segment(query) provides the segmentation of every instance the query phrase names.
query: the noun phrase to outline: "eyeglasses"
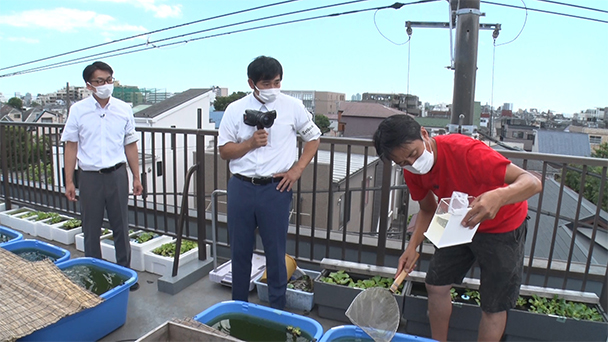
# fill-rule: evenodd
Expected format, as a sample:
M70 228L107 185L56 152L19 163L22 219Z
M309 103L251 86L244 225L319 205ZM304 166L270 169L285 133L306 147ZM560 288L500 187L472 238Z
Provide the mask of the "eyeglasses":
M89 82L93 85L97 86L106 84L110 84L114 82L115 80L115 78L114 77L110 77L106 79L99 78L99 79L92 80Z

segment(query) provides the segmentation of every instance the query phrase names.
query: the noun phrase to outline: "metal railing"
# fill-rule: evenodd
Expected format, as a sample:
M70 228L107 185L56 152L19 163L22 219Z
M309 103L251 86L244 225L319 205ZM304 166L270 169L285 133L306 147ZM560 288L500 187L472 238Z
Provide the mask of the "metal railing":
M408 242L407 224L410 211L409 193L400 173L401 169L377 158L371 140L322 137L319 151L294 188L288 250L297 260L317 264L325 257L381 265L395 266L398 258ZM531 219L527 238L524 280L526 284L596 292L601 296L602 307L606 308L608 246L604 242L607 234L606 193L608 159L588 158L509 151L498 151L513 162L537 175L543 183L543 192L528 200ZM181 222L184 227L181 237L199 241L199 260L206 259L207 233L213 228L221 248L229 247L229 239L225 225L226 202L214 203L219 224L211 229L211 193L218 189L226 189L230 175L228 162L220 159L217 144L217 130L138 127L141 178L145 194L130 199L130 226L176 237ZM78 202L70 202L64 197L63 146L59 143L62 124L2 123L0 127L0 153L2 172L1 196L9 207L13 203L75 215L80 215ZM418 265L419 270L425 270L434 251L432 245L425 243L420 246L421 260ZM591 183L596 184L596 203L588 201L582 194ZM578 189L570 189L565 185L568 177L581 177ZM193 185L185 184L186 172L193 167ZM470 274L473 278L479 272L474 268ZM298 148L301 153L304 144L300 141ZM183 208L183 219L178 218Z

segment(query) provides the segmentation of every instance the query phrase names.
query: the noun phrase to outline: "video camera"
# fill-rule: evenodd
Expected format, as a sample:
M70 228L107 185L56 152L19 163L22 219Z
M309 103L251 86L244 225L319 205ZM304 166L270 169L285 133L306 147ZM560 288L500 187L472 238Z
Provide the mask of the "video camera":
M243 116L244 120L244 123L250 126L255 126L259 129L266 128L270 128L273 124L277 114L275 110L264 112L256 110L246 110Z

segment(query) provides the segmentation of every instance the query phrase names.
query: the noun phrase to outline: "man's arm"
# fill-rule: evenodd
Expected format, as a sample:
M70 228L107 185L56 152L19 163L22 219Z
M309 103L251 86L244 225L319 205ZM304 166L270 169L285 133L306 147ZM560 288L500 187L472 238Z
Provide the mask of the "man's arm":
M229 160L241 158L250 151L262 146L266 146L268 139L268 134L263 128L254 132L253 136L249 139L240 143L229 142L224 145L219 147L220 157L225 160Z
M303 172L306 167L310 162L315 155L317 151L320 144L320 140L319 138L306 142L304 146L302 154L297 162L286 172L274 175L276 177L283 177L283 178L276 188L282 192L286 190L289 191L301 176Z
M395 278L403 270L411 271L415 265L416 259L416 250L423 241L424 239L424 234L428 229L437 207L437 202L432 192L428 191L427 195L422 200L418 202L420 206L420 210L417 215L413 233L405 250L399 259L398 268Z
M494 218L501 207L505 205L521 202L526 200L542 190L542 185L539 179L528 172L511 163L507 166L505 174L505 183L510 185L506 187L498 188L484 193L476 198L471 204L471 209L464 218L462 222L463 226L473 227L479 223L485 220Z
M64 157L65 177L66 183L65 188L65 195L68 200L72 201L76 201L75 190L75 186L73 180L74 173L76 165L76 161L78 146L78 142L66 141L64 147Z
M135 142L125 145L125 152L130 169L133 175L133 194L137 196L142 194L143 190L141 183L139 171L139 162L137 144L138 143Z

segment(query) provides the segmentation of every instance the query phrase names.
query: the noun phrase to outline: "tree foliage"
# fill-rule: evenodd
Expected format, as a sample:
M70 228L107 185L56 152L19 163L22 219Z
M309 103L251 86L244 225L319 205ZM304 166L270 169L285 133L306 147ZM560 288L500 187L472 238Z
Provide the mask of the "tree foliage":
M583 186L583 197L597 205L600 201L599 195L601 182L602 167L588 167L584 185ZM565 184L576 192L580 192L581 182L581 171L567 171L566 176ZM608 143L603 143L592 153L592 157L608 159ZM604 189L602 196L601 203L602 209L608 212L608 189ZM582 165L569 165L576 168L582 169ZM592 175L600 175L600 177Z
M10 126L5 126L7 164L9 171L22 172L32 180L45 180L44 170L47 171L46 178L52 177L52 158L51 145L48 137L36 134L36 131L30 131L24 127ZM47 164L44 164L45 160Z
M231 95L223 97L222 96L216 97L216 98L213 103L213 105L216 111L225 111L226 107L231 103L237 100L242 98L247 95L247 93L239 91L240 92L233 92Z
M316 114L314 119L315 123L319 128L323 134L324 134L330 131L329 125L330 126L331 125L330 121L328 117L322 114Z
M14 108L21 110L23 106L23 102L20 98L16 97L13 97L8 100L8 105Z

